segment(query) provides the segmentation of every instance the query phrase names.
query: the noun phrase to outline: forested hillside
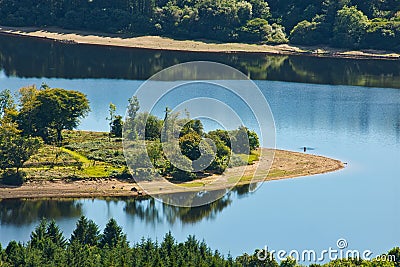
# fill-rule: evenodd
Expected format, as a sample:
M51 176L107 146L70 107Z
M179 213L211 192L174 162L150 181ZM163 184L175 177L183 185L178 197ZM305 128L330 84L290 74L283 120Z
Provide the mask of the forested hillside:
M263 0L107 0L0 0L0 24L10 26L56 26L68 29L86 30L113 33L123 33L135 35L147 34L169 36L175 38L200 39L235 42L278 44L287 42L303 45L329 45L335 47L400 50L400 0L271 0L267 2Z

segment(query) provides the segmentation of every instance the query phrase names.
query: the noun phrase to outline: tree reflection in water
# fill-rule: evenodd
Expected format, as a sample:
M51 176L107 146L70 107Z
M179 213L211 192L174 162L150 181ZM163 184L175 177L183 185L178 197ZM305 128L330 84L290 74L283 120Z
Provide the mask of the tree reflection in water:
M164 221L168 222L169 224L173 224L179 221L185 224L192 224L200 221L204 219L214 219L216 215L229 206L233 202L232 197L234 193L238 197L242 197L251 193L258 185L254 184L252 185L244 185L235 187L223 197L209 204L197 207L179 207L173 206L157 201L151 197L146 198L125 200L125 212L146 222L146 223L153 224L160 223ZM197 193L193 193L193 201L196 201L196 197L201 197ZM216 192L211 192L209 193L220 194L221 190Z
M20 226L33 223L43 218L59 219L60 218L72 218L82 216L82 203L74 200L30 200L12 199L10 200L4 200L0 201L0 223L7 225L7 224Z
M33 38L22 38L11 36L0 35L0 75L22 77L84 79L95 78L145 80L161 70L176 64L191 61L212 61L222 63L236 68L255 80L270 80L311 83L367 86L400 88L400 64L395 60L368 60L342 59L301 56L292 56L244 53L205 53L170 51L162 51L142 49L129 49L117 47L106 47L86 45L73 45L50 41L37 40Z
M240 197L247 196L256 186L243 185L234 188L223 197L209 204L193 208L189 207L178 207L169 205L156 200L152 197L134 198L111 198L103 200L108 204L121 202L125 204L124 211L131 216L139 218L149 224L155 224L165 222L172 224L179 222L186 224L190 224L198 222L204 219L213 219L233 202L233 196ZM19 226L31 224L43 218L54 219L77 218L84 214L83 209L84 201L78 200L59 199L37 200L30 200L13 199L9 200L4 200L0 201L0 224L5 225L12 225ZM195 203L199 198L204 197L204 195L193 193L192 203ZM226 191L205 192L204 194L221 194ZM179 197L178 194L173 197Z

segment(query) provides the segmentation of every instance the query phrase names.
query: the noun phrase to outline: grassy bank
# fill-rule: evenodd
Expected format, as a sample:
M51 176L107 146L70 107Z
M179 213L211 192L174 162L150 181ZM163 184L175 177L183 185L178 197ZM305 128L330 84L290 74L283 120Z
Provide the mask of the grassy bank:
M121 139L109 139L107 133L97 132L73 131L65 131L63 146L59 147L51 145L44 145L37 154L31 157L24 165L22 169L27 175L26 180L52 180L57 179L72 180L92 178L99 178L118 177L123 174L125 162L123 155L122 148Z

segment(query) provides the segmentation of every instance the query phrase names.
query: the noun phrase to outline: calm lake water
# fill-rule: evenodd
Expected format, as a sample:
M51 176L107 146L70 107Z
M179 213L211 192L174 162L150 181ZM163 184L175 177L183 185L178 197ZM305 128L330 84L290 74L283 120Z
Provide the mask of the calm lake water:
M244 252L251 252L266 245L273 250L312 249L319 251L331 247L336 248L336 240L346 238L350 249L371 250L375 256L400 244L400 182L399 178L400 154L400 90L394 88L400 88L400 65L399 61L339 60L298 57L277 57L262 55L222 55L130 50L59 44L0 36L0 89L16 90L24 85L46 83L51 86L79 90L88 95L92 111L79 128L90 130L107 130L106 116L109 102L116 103L119 113L123 114L129 98L145 79L164 67L190 60L212 60L225 63L238 68L253 77L269 102L276 124L277 148L298 151L305 146L312 148L309 152L339 159L349 164L345 169L333 173L265 183L253 194L245 187L238 188L222 199L207 206L193 209L171 207L150 199L139 200L127 199L112 200L89 199L70 201L37 201L5 200L0 202L0 242L4 245L13 239L26 242L33 228L42 217L54 218L68 237L80 215L85 215L103 227L109 218L114 217L123 228L131 242L139 241L141 237L162 238L169 230L180 242L190 235L204 239L211 247L236 256ZM182 98L200 93L188 90ZM28 51L21 48L27 43L34 47ZM349 86L362 85L377 87ZM174 96L176 102L180 96Z

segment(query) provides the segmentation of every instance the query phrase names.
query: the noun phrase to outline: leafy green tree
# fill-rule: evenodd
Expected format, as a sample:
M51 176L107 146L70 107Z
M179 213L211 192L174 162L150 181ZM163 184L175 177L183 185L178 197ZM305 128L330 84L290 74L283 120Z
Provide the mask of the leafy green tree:
M81 118L85 117L88 113L90 111L89 102L85 95L81 92L56 88L40 90L33 97L33 101L28 101L25 105L24 102L20 112L22 121L28 118L32 129L26 131L42 137L46 140L48 140L49 134L48 129L54 130L56 133L58 143L61 144L62 138L62 130L66 129L71 130L78 126ZM23 125L27 126L26 121Z
M237 3L237 15L240 22L244 24L244 23L252 18L253 14L253 7L251 3L245 1L241 1ZM264 3L266 3L265 1Z
M211 163L207 168L207 170L211 171L217 174L222 174L228 166L229 157L227 156L219 157L217 156Z
M395 262L395 266L398 267L400 266L400 247L396 247L392 249L388 252L388 254L386 255L393 256L394 256Z
M161 132L162 128L162 121L155 116L149 113L145 120L146 125L145 126L145 139L148 140L158 140L160 137Z
M268 252L266 252L266 256L264 249L261 253L258 249L251 256L246 253L236 258L236 262L241 264L241 266L247 266L274 267L278 267L279 265L275 260L272 255ZM259 259L259 255L260 256L266 259Z
M400 39L398 38L400 35L400 20L386 20L378 19L380 20L373 19L371 21L366 34L363 39L361 47L366 47L376 49L385 49L395 51L399 51L400 47Z
M182 136L193 132L201 136L204 134L203 130L203 126L201 121L197 119L193 119L195 120L189 120L189 122L185 123L185 124L182 128L180 134L180 136Z
M248 130L250 129L246 128L247 132L247 134L249 141L249 145L250 151L254 150L260 147L259 138L256 132L254 131Z
M271 25L264 19L256 18L248 21L245 25L240 28L239 36L241 41L265 43L273 44L277 44L286 43L287 41L286 35L283 28L279 25L275 23Z
M35 135L35 129L33 123L35 119L31 116L31 112L35 105L35 100L37 95L39 91L34 84L31 86L23 87L19 89L18 93L19 97L19 105L20 107L17 119L18 124L19 128L23 130L23 135Z
M206 136L216 142L219 140L220 140L229 148L231 148L231 137L228 131L226 130L219 129L212 131L208 132Z
M126 131L127 135L128 138L134 140L137 138L136 119L137 113L140 107L138 99L136 95L128 100L129 104L128 106L126 119L125 126Z
M0 119L3 119L7 112L7 111L15 109L16 107L13 96L12 95L10 90L6 89L0 92Z
M238 35L241 36L240 40L247 40L253 42L266 42L272 34L272 28L269 24L267 20L259 18L255 18L246 22L246 25L241 28L241 33Z
M136 117L135 123L137 132L137 135L143 140L159 140L160 138L162 127L162 120L161 120L155 116L146 112L144 113L138 113Z
M226 146L224 142L220 140L216 140L215 143L215 144L217 151L217 157L221 158L224 157L228 157L230 155L231 151L231 149L227 146Z
M291 30L289 39L291 43L295 44L310 45L322 44L326 42L327 41L323 39L323 35L320 32L320 24L314 21L311 22L304 20L300 22Z
M116 111L116 105L112 103L110 103L109 106L109 116L105 119L109 121L110 132L109 133L109 140L112 135L112 126L114 119L115 121Z
M109 248L115 247L118 245L125 244L127 243L126 236L122 231L122 229L117 223L114 219L110 219L105 228L100 240L100 247L104 247L106 246L111 247Z
M160 144L159 140L152 142L147 144L146 149L147 147L147 153L153 165L154 166L158 166L157 162L163 158L163 152L161 143Z
M184 155L190 159L190 160L194 160L198 159L201 155L199 145L202 139L201 136L194 132L191 132L179 138L179 145L181 149L183 155Z
M332 44L339 47L343 47L358 48L361 42L363 37L366 33L369 23L368 18L359 10L354 6L349 7L345 6L340 10L338 11L335 20L333 31L334 35L333 37Z
M272 16L271 14L269 5L267 1L261 0L251 0L247 1L252 5L252 17L255 18L268 19Z
M34 84L31 86L23 87L19 89L18 93L19 97L19 101L22 109L24 107L29 107L33 105L37 94L39 91Z
M20 130L18 130L15 123L4 122L0 122L0 169L4 171L11 168L16 168L18 174L19 170L23 165L32 155L36 153L41 146L41 141L39 138L35 138L22 136Z
M289 257L287 258L281 262L280 267L295 267L300 266L296 263L298 262L294 259Z
M111 132L110 132L112 136L117 137L122 137L123 125L122 116L118 115L117 114L112 122L111 127Z
M234 144L236 144L231 148L234 154L248 154L252 151L251 150L249 142L248 130L245 126L241 126L236 130L232 131L231 135L232 135L235 142Z

